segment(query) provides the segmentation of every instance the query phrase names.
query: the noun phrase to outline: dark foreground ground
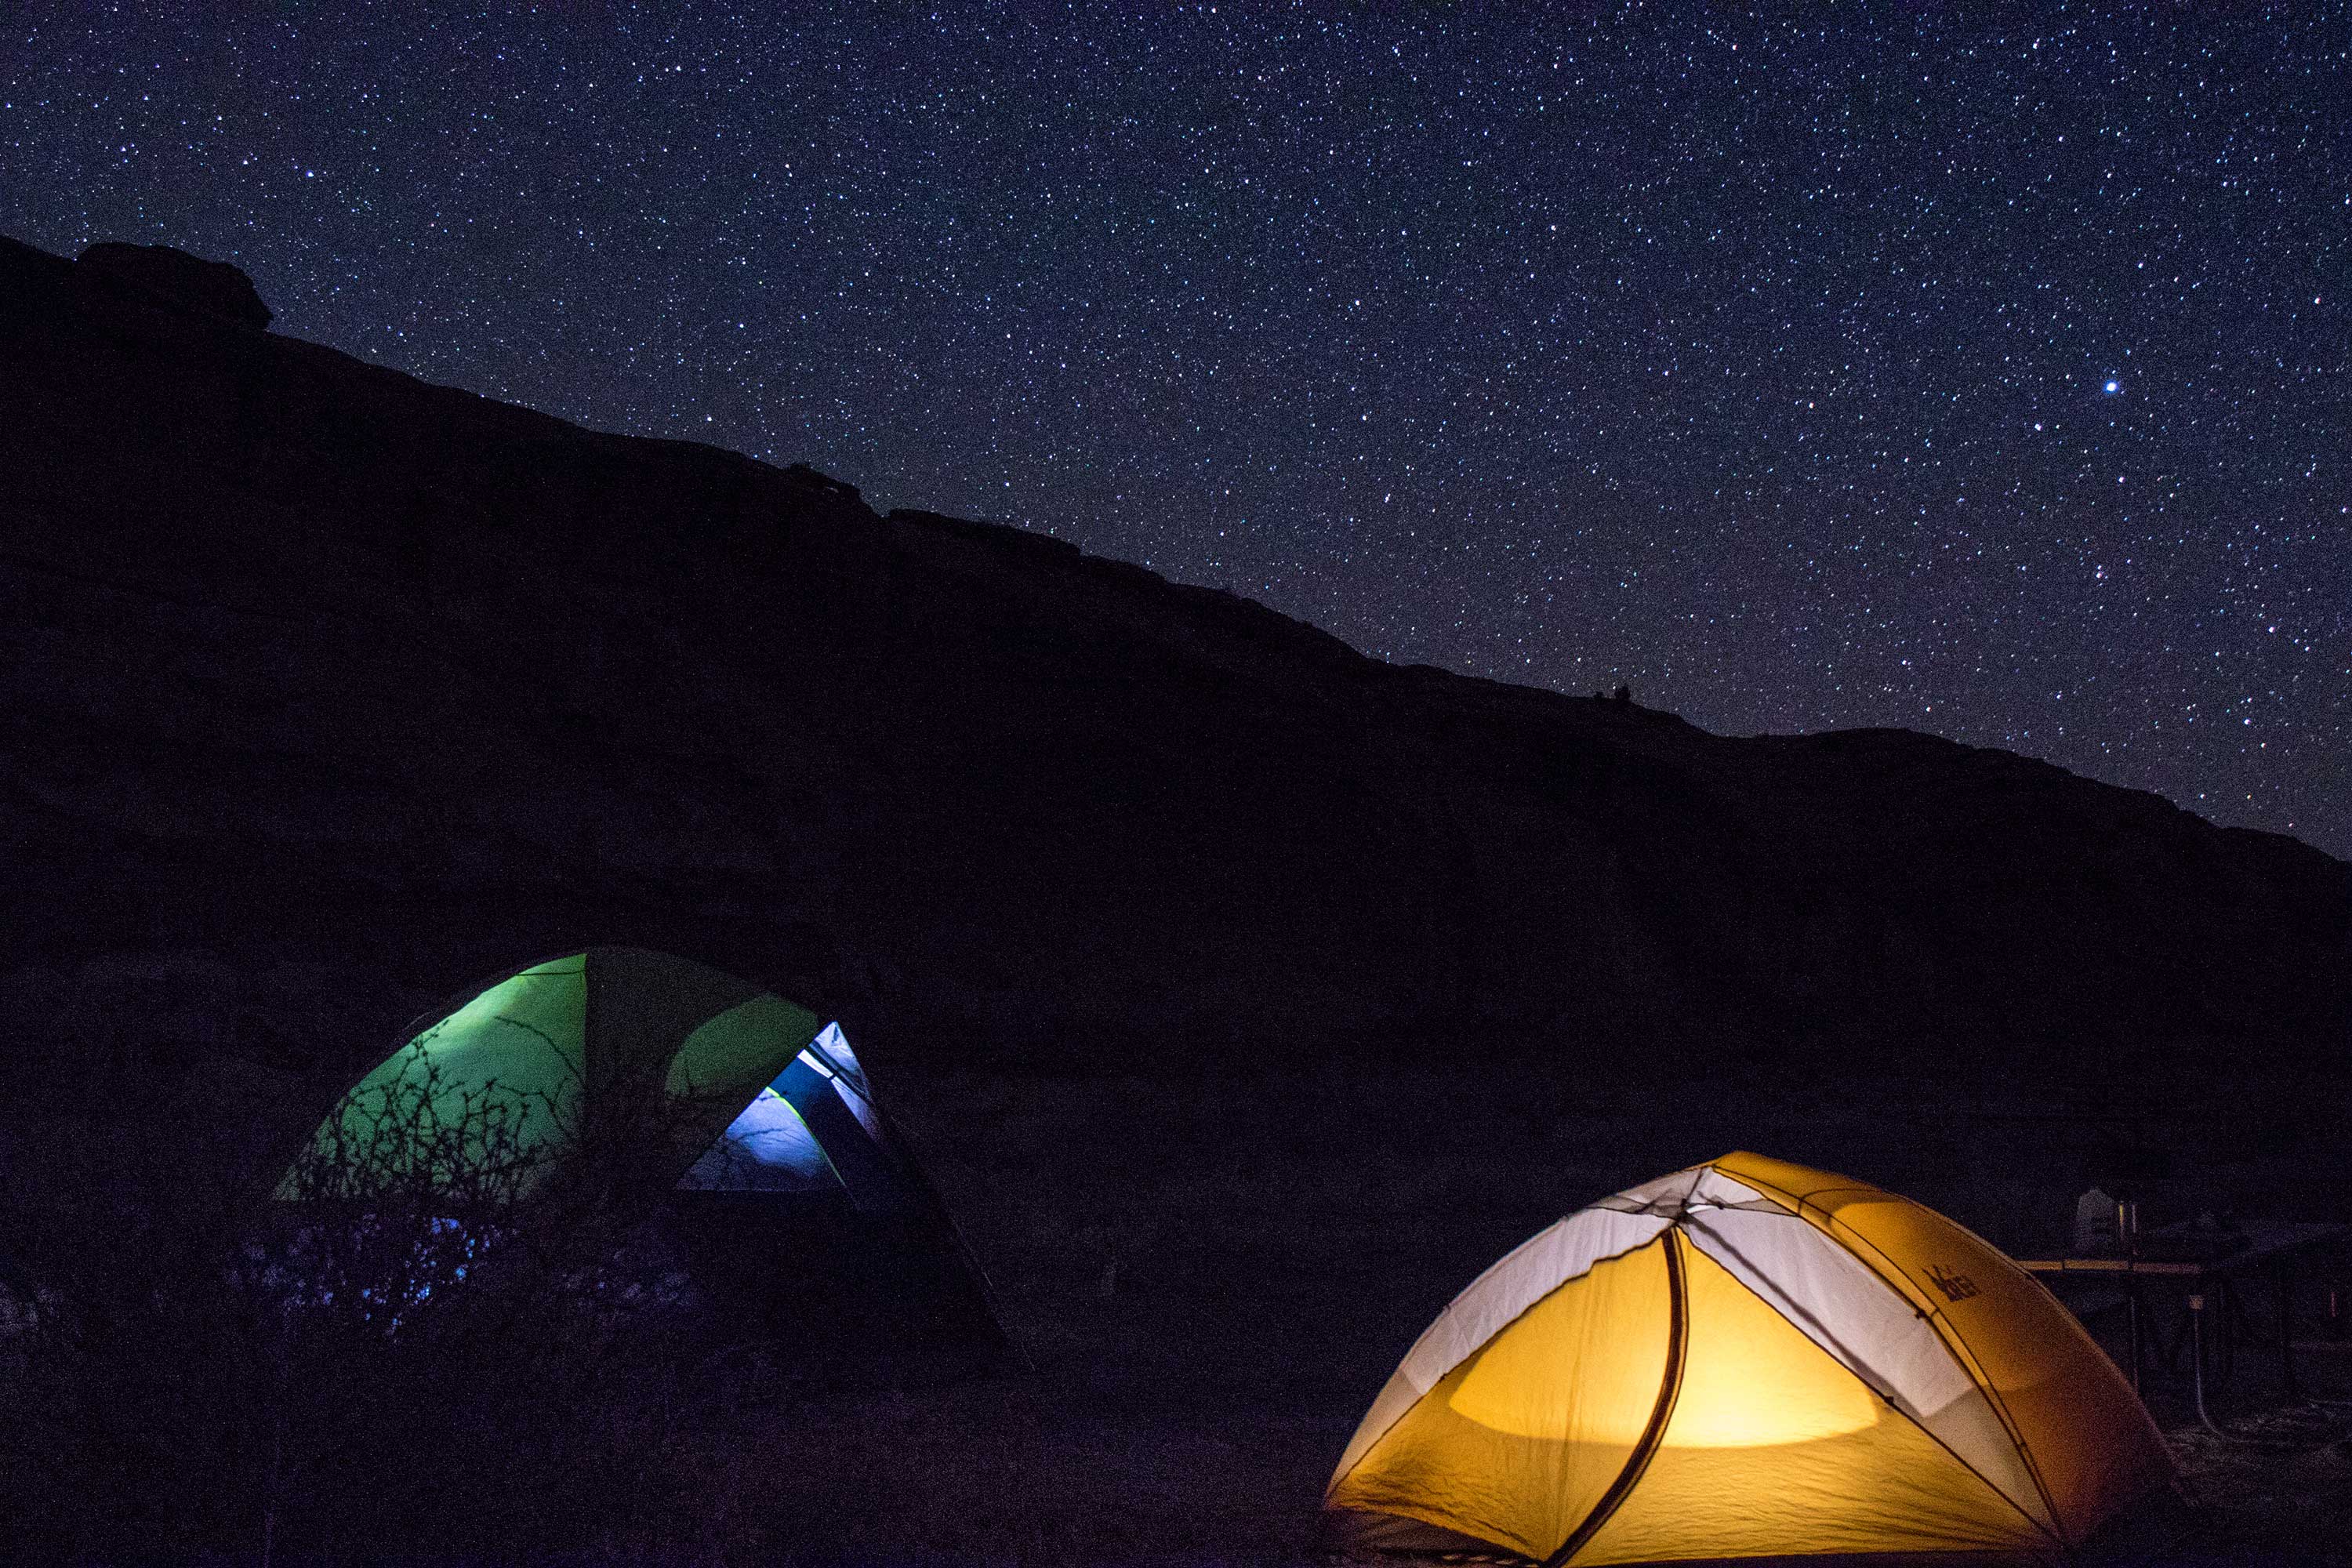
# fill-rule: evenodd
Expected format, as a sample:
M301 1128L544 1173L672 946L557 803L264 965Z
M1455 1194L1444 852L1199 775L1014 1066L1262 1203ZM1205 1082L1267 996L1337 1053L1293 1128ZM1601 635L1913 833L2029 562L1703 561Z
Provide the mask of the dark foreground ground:
M2301 1083L2202 1093L2191 1083L2084 1095L1999 1088L1763 1082L1704 1060L1636 1082L1601 1073L1451 1062L1436 1041L1425 1066L1371 1076L1342 1070L1127 1079L955 1078L884 1084L986 1269L1032 1374L940 1384L870 1379L775 1344L701 1345L669 1369L640 1373L527 1342L455 1350L437 1372L295 1372L261 1340L220 1346L210 1321L164 1303L86 1369L55 1442L82 1444L50 1468L0 1451L0 1489L89 1486L89 1496L6 1499L52 1532L16 1554L239 1561L373 1560L371 1543L401 1542L393 1560L663 1561L682 1563L1228 1564L1309 1563L1317 1499L1357 1418L1411 1341L1454 1292L1503 1251L1559 1215L1636 1181L1739 1147L1845 1171L1922 1198L2019 1253L2041 1250L2063 1233L2087 1170L2140 1167L2152 1223L2204 1207L2246 1218L2345 1217L2352 1201L2341 1158L2352 1089ZM2228 1437L2206 1432L2175 1385L2150 1391L2197 1506L2149 1526L2125 1559L2217 1564L2352 1559L2352 1344L2330 1341L2309 1297L2298 1332L2309 1404L2284 1400L2265 1352L2247 1351L2211 1405ZM297 1114L313 1091L247 1078L222 1118L262 1127ZM417 1435L388 1440L383 1423L406 1420Z

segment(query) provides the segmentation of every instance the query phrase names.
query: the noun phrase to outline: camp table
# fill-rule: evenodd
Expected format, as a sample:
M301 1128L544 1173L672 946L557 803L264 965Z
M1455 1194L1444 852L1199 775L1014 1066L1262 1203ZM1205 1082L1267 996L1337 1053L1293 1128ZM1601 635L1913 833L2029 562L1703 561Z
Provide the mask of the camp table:
M2262 1220L2239 1227L2228 1237L2229 1249L2209 1258L2163 1256L2195 1233L2183 1225L2144 1232L2137 1255L2020 1259L2018 1264L2047 1283L2097 1281L2117 1287L2127 1314L2128 1369L2135 1391L2139 1388L2147 1347L2145 1294L2152 1288L2185 1296L2193 1384L2201 1416L2208 1349L2203 1321L2209 1300L2221 1316L2213 1351L2226 1357L2237 1342L2258 1342L2239 1289L2245 1279L2258 1272L2269 1277L2276 1299L2277 1339L2284 1391L2289 1398L2301 1396L2294 1366L2291 1317L2294 1264L2352 1237L2352 1225ZM2154 1345L2168 1371L2178 1355L2181 1334L2177 1331L2168 1344L2159 1337Z

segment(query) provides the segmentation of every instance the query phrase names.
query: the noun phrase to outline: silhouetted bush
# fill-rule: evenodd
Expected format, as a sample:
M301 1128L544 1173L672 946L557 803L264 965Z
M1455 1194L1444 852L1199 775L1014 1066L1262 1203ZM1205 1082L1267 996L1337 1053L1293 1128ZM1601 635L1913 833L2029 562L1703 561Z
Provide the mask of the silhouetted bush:
M333 1134L295 1157L239 1137L197 1093L151 1092L134 1108L53 1079L45 1115L11 1119L5 1231L26 1286L0 1331L0 1559L142 1561L217 1553L252 1562L416 1555L491 1559L716 1555L706 1521L730 1512L713 1497L737 1367L675 1273L636 1257L637 1211L593 1182L539 1181L497 1093L445 1098L428 1070L387 1096L361 1148Z

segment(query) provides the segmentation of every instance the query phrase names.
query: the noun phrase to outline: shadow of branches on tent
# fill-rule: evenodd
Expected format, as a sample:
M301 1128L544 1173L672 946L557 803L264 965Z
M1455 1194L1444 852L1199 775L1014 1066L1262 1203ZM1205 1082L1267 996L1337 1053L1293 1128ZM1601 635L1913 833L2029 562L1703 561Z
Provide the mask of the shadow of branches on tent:
M16 1148L5 1225L16 1262L0 1325L0 1557L112 1561L223 1553L249 1562L405 1553L489 1559L547 1555L722 1559L715 1532L735 1510L710 1493L734 1472L725 1429L740 1392L724 1372L743 1363L695 1338L693 1288L641 1232L646 1152L678 1136L653 1093L610 1096L612 1114L565 1128L602 1157L550 1163L521 1133L529 1117L574 1110L493 1083L453 1091L420 1048L406 1072L343 1105L296 1155L192 1109L123 1127L119 1106L62 1095Z

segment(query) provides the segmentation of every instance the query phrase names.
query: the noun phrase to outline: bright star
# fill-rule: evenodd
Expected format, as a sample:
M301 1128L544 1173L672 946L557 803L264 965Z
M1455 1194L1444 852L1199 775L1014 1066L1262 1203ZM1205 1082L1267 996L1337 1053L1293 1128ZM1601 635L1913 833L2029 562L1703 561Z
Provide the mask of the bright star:
M2105 382L2104 386L2104 392L2110 395L2117 394L2120 390L2120 383L2116 380L2111 379Z

